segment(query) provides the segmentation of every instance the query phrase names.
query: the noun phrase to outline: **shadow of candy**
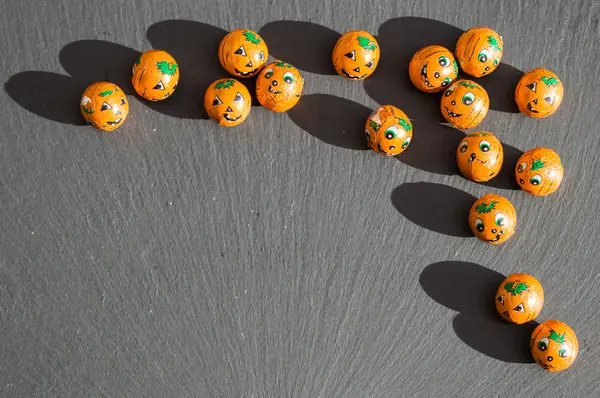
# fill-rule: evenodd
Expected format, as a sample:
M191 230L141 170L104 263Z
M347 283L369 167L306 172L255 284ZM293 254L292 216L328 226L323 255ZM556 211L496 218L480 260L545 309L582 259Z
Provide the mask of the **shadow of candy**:
M446 261L432 264L426 267L422 272L419 279L420 284L424 291L435 301L459 313L453 320L452 325L457 336L466 344L477 351L491 357L505 362L520 363L533 363L529 348L529 341L531 334L539 323L532 321L523 325L510 324L502 320L496 311L494 303L496 290L506 276L477 264L458 261Z

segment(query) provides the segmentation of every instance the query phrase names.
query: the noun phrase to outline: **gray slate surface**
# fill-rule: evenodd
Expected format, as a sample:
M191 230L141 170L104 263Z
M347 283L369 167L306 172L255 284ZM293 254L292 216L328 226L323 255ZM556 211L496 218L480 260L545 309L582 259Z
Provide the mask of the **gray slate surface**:
M0 395L6 397L375 397L600 396L598 229L598 117L600 62L599 5L593 1L552 2L418 1L257 2L215 1L15 1L1 3L0 116ZM461 31L477 25L488 25L501 33L506 44L502 67L481 82L490 91L492 109L480 127L497 133L513 159L536 145L553 147L567 165L563 187L549 198L534 198L514 188L508 173L490 186L469 182L457 175L451 154L463 133L439 124L438 96L416 93L405 74L409 58L420 47L437 42L451 47ZM235 129L219 128L202 113L201 104L205 86L224 74L216 60L216 46L226 31L242 27L259 30L273 54L301 68L306 81L304 99L289 114L275 114L255 105L247 122ZM108 79L125 86L136 54L154 46L171 52L182 66L180 90L167 103L150 106L132 95L129 119L115 134L100 134L81 124L77 99L91 82ZM545 374L526 354L530 326L505 325L494 316L492 297L501 277L513 272L532 272L546 288L546 303L538 321L554 318L569 323L578 334L582 352L574 366L561 374ZM464 213L474 199L489 191L504 195L514 202L520 219L516 236L500 247L483 244L465 231ZM361 136L365 116L380 103L391 103L406 111L415 124L415 139L408 151L394 160L364 149ZM383 57L377 72L366 82L349 82L331 73L329 51L339 32L362 28L379 36ZM535 121L515 112L511 90L522 72L544 66L558 73L567 89L561 109L550 118Z

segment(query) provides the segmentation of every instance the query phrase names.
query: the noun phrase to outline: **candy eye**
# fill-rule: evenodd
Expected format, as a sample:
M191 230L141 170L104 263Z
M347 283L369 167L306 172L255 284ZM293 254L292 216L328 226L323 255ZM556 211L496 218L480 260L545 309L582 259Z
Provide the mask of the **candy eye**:
M495 222L497 226L503 227L505 224L505 218L504 214L499 212L495 216Z
M536 174L532 178L531 176L530 183L535 186L536 186L540 184L542 180L541 176Z
M124 98L126 97L122 97L121 101L121 105L123 105L127 103L126 99Z
M486 49L482 49L478 55L478 60L483 63L487 62L487 61L489 57L489 51Z
M561 358L565 358L569 356L571 352L571 351L570 347L566 344L564 344L559 348L558 353Z
M385 132L385 137L388 139L395 139L398 133L398 128L395 126L390 126Z
M502 295L497 298L497 299L500 303L500 304L504 305L504 295Z
M548 347L549 341L547 337L542 337L544 338L541 338L537 345L537 348L542 351L546 351Z
M450 65L450 59L446 56L440 56L438 59L439 65L443 67Z
M468 143L467 141L463 141L460 145L459 149L461 153L465 153L467 151L468 147Z
M522 162L518 164L517 168L518 172L522 173L522 172L526 170L527 166L527 164L526 162Z
M497 66L499 62L498 59L496 59L493 61L493 65L496 66Z
M233 53L239 55L246 56L246 54L245 50L243 46L240 47Z
M470 92L468 92L463 96L462 100L463 104L467 105L471 105L473 102L475 98L474 94Z
M411 137L407 137L403 143L402 144L402 149L404 149L409 145L411 141Z
M483 139L479 145L479 149L483 152L487 152L489 151L491 146L489 142Z
M551 105L553 104L553 97L551 96L546 96L548 97L544 97L544 100Z
M524 308L522 303L520 304L512 310L519 312L524 312Z
M452 79L448 78L446 78L442 81L441 86L444 87L448 85L452 82Z
M346 57L354 61L356 60L355 55L355 50L353 50L345 54Z
M474 223L475 227L479 232L483 232L485 228L484 225L483 221L480 219L476 219Z
M242 93L237 92L235 97L233 101L236 102L244 102L244 97L240 94Z
M370 132L367 130L365 130L365 136L368 141L370 141Z
M367 67L371 69L373 69L374 62L372 59L370 62L365 65Z
M449 96L454 92L455 88L454 86L451 86L445 91L444 96L448 97Z
M286 83L290 84L294 82L294 77L292 73L291 72L287 72L283 75L283 79Z
M112 109L112 108L107 102L103 102L102 106L101 107L101 111L106 111L104 110Z
M264 53L262 50L259 55L259 58L260 60L264 60Z
M534 92L536 92L536 88L537 84L536 82L533 82L525 86L529 89Z
M213 101L212 106L216 106L221 104L223 103L218 96L215 96L214 100Z
M162 82L163 81L159 81L153 88L153 89L160 90L164 90L164 86Z
M264 74L263 74L265 78L270 79L273 75L274 70L271 68L269 68L265 70Z

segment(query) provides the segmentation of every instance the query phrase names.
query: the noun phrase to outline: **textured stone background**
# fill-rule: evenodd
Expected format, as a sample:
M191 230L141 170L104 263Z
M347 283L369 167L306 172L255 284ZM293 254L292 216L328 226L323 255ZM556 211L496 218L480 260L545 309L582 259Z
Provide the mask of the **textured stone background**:
M599 149L598 114L600 63L599 5L593 1L404 1L193 1L6 1L0 5L0 82L0 135L0 396L11 397L376 397L599 396L600 296L598 262ZM440 124L439 96L417 93L410 85L406 70L411 54L424 45L438 43L452 47L463 29L486 24L500 32L506 45L502 66L481 82L491 94L492 109L480 127L495 132L507 149L506 173L489 185L472 183L457 175L452 155L463 133ZM243 27L259 30L274 56L295 64L306 78L305 97L289 114L276 114L255 106L245 124L233 129L218 128L201 110L204 90L212 80L225 76L216 59L216 47L226 31ZM492 297L502 276L514 272L532 272L546 288L546 303L538 321L553 318L567 322L577 331L582 352L573 368L558 374L545 374L528 356L528 335L534 325L508 326L496 318ZM172 52L182 68L180 90L165 103L150 105L132 95L129 119L115 134L100 134L82 124L77 102L85 86L107 78L131 92L128 73L138 52L155 47ZM383 103L396 104L412 118L416 130L413 144L396 160L363 149L362 130L368 111ZM378 71L366 82L349 82L333 74L328 58L339 32L360 28L376 33L383 53ZM560 154L567 169L561 190L548 198L535 198L515 189L509 174L517 155L536 146L550 146ZM497 248L470 237L464 215L474 198L489 192L505 195L515 204L519 217L517 235ZM561 109L550 118L535 121L515 112L513 89L522 72L542 65L558 73L567 89Z

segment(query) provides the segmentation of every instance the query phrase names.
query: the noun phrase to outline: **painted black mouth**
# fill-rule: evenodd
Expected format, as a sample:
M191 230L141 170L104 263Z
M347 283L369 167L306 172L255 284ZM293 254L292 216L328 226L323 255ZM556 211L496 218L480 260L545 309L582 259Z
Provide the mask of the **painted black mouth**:
M120 118L114 121L108 121L107 124L110 125L119 125L117 124L121 123L122 119Z
M547 370L553 368L555 367L552 365L546 364L542 362L539 358L535 358L536 362L545 370Z
M233 118L226 113L223 116L224 119L230 122L234 122L240 119L241 117L241 115L237 117Z
M527 109L532 112L535 113L539 113L539 111L533 109L530 102L529 104L528 102L527 107Z
M276 94L276 95L281 93L281 91L274 90L270 84L268 90L268 91L272 93Z
M451 117L459 117L463 115L461 114L457 114L451 111L450 110L448 107L445 107L447 114Z
M487 240L487 242L493 243L499 241L501 238L504 232L502 231L500 231L500 233L496 235L497 236L493 239Z
M469 158L468 163L469 164L476 160L481 163L486 165L487 161L485 162L482 161L476 157L476 154L472 153Z
M347 78L352 79L361 79L367 76L367 74L357 76L355 75L351 75L348 73L342 68L342 72Z
M424 83L429 87L433 87L430 83L427 77L427 63L425 63L421 70L421 76Z
M236 68L234 68L235 71L238 75L243 76L249 76L255 74L258 70L258 68L251 70L253 71L248 72L244 72L240 71Z

